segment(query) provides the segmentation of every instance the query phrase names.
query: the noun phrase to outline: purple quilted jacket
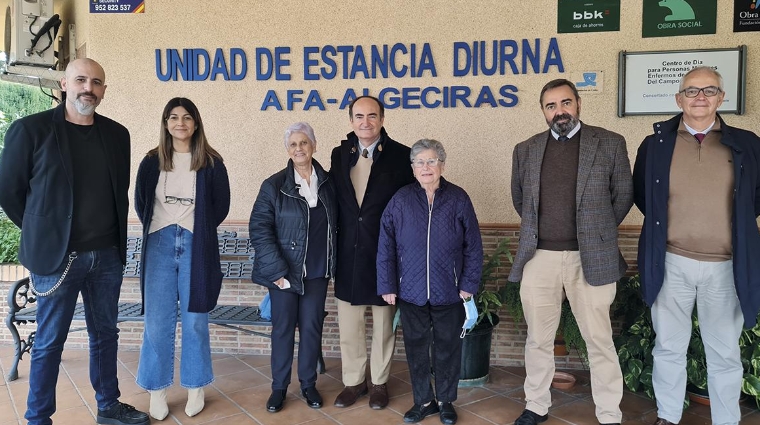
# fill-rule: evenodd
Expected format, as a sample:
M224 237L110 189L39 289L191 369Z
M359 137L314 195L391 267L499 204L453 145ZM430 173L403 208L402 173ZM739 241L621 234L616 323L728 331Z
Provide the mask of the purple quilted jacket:
M477 292L481 275L483 259L482 243L477 218L469 196L463 189L441 178L440 184L430 208L428 204L425 190L416 182L399 189L382 214L377 260L377 295L395 294L405 301L417 305L448 305L460 302L459 291L463 290L473 294Z

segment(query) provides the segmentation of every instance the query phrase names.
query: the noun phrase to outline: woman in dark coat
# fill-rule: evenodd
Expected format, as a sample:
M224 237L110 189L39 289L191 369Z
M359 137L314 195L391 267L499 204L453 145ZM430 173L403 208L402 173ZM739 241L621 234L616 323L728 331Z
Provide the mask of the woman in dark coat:
M282 410L290 381L295 339L295 328L299 328L298 374L302 395L311 408L322 408L323 401L316 387L316 366L321 347L323 316L328 282L334 275L334 244L336 233L336 200L334 184L325 170L312 156L318 146L310 124L301 122L291 125L285 132L285 147L290 158L286 167L263 182L250 216L249 234L255 253L252 275L253 282L269 288L272 310L272 393L266 405L268 411L273 413Z
M418 422L430 415L439 414L442 424L454 424L458 420L452 402L456 400L461 363L462 342L460 336L465 318L465 308L461 300L468 300L477 292L481 276L483 257L482 243L477 219L471 200L464 190L441 177L445 165L446 153L441 143L435 140L421 139L412 146L410 156L416 182L401 188L392 198L382 215L377 262L377 291L388 304L399 304L405 347L412 383L414 406L403 416L406 423ZM434 357L435 392L430 383L431 351ZM431 341L436 349L431 350Z
M145 325L136 384L150 392L150 415L160 421L169 414L165 391L174 381L174 356L178 301L182 323L182 347L180 365L180 384L189 390L185 412L189 417L198 414L204 407L204 387L214 381L207 314L215 307L220 292L222 277L216 229L226 217L230 207L230 192L227 172L220 155L208 144L199 111L193 102L185 98L173 98L165 106L161 120L161 129L158 146L147 153L138 170L135 193L135 208L143 227L143 241L140 279L143 298Z

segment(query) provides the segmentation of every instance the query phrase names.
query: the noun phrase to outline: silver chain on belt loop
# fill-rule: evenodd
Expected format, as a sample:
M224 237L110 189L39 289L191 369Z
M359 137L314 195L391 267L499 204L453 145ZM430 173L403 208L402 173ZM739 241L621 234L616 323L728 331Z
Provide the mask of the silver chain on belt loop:
M30 275L29 280L30 286L32 293L39 297L43 297L48 296L58 289L66 277L72 263L77 257L77 253L78 252L74 251L69 254L68 259L68 263L65 268L61 276L56 284L49 290L43 293L40 293L35 289L31 274Z

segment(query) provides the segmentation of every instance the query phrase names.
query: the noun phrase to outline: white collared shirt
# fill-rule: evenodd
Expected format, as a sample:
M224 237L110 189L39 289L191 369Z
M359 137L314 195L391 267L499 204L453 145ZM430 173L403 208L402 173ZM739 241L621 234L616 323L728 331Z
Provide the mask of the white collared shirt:
M716 121L712 121L714 122L708 127L704 130L700 131L694 129L684 122L683 123L686 130L692 135L694 135L698 133L701 133L706 135L714 126Z
M581 122L579 120L578 124L565 136L569 139L573 137L578 131L580 131L581 126ZM552 129L551 131L550 129L552 136L556 139L554 140L559 140L560 135L557 133Z
M312 164L312 172L308 183L299 175L298 171L294 169L295 182L299 187L299 193L308 203L310 208L316 207L318 202L318 180L315 168Z
M360 156L364 149L368 149L368 158L372 159L374 151L378 144L380 140L379 136L378 139L373 142L369 147L364 147L359 140L358 142L357 140L359 152Z

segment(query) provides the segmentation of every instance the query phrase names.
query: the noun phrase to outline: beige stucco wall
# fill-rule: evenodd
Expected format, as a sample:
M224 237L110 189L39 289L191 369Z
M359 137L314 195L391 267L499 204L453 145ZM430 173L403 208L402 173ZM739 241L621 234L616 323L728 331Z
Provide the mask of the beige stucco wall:
M233 198L230 220L246 220L262 180L283 167L287 158L282 143L282 132L289 123L304 120L314 125L319 143L316 158L328 167L330 151L350 130L347 112L329 104L326 111L259 111L267 89L277 89L281 97L286 89L317 89L327 97L340 97L347 88L369 88L374 95L384 87L413 87L465 85L475 88L488 84L495 91L504 84L517 85L519 101L517 107L398 110L387 111L385 124L390 136L408 145L425 136L442 140L449 154L445 176L466 189L473 199L481 223L515 223L519 221L509 198L510 155L515 144L547 128L536 101L542 84L554 78L575 75L584 71L604 71L603 93L583 95L582 119L589 124L602 126L625 135L632 162L638 145L651 129L651 122L665 117L652 116L617 118L617 60L620 50L638 51L749 46L747 70L747 115L725 115L727 123L757 131L760 120L760 50L758 33L732 33L732 0L719 0L717 35L642 39L641 34L642 2L622 1L620 32L556 34L556 0L537 0L529 2L472 0L355 2L347 1L265 0L238 2L147 0L145 14L91 15L76 7L79 43L87 43L87 55L101 62L106 69L108 89L99 111L129 127L133 142L133 176L144 153L156 144L162 107L172 96L187 96L199 105L211 143L223 154L230 172ZM430 43L439 75L435 78L374 79L302 81L302 46L396 44ZM452 43L461 41L539 38L545 47L551 37L557 37L566 73L535 74L452 78ZM212 52L216 47L245 49L249 62L248 76L242 81L162 82L155 76L155 49L203 48ZM290 46L292 81L256 81L254 74L254 48ZM634 209L625 222L639 225L642 216Z

